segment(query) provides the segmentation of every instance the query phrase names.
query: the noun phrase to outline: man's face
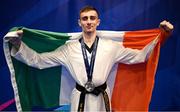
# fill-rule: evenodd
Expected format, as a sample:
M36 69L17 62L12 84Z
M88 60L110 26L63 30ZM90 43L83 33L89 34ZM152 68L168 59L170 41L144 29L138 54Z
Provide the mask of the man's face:
M98 15L97 15L96 11L92 10L87 12L82 12L80 15L79 25L82 27L83 32L87 33L91 33L95 31L96 31L97 26L100 24L100 19L98 19Z

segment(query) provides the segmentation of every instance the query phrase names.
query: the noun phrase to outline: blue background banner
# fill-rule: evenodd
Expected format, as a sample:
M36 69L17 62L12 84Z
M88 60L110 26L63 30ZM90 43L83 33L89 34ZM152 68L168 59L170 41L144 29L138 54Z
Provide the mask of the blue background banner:
M175 29L173 33L166 43L162 46L161 51L160 58L156 75L154 88L149 110L180 110L180 58L179 60L180 54L180 15L179 10L180 12L180 0L28 0L1 0L0 3L0 105L14 98L13 92L10 80L10 74L4 57L3 50L3 36L7 33L10 28L17 26L24 26L29 28L45 30L59 32L71 32L82 31L78 25L79 11L83 6L87 5L91 5L95 7L99 10L100 14L101 23L98 29L105 30L116 30L120 31L131 30L139 30L144 29L157 28L160 22L164 20L168 20L173 24ZM16 110L14 102L13 104L6 108L5 110Z

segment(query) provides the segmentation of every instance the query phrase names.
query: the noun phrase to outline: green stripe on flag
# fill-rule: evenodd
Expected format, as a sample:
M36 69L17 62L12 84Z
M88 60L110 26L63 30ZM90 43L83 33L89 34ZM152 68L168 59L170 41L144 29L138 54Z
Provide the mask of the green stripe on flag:
M14 59L13 58L13 63L15 71L16 76L16 83L17 83L20 100L23 112L25 110L32 110L32 107L37 107L50 108L54 107L59 106L60 85L61 77L61 67L55 67L41 70L31 67L28 66ZM23 36L22 39L24 43L25 43L31 48L40 53L44 52L48 52L53 50L62 45L68 40L69 40L70 35L69 37L66 33L58 33L39 30L24 28L22 28L23 32ZM17 27L12 29L11 28L11 32L13 30L22 29Z

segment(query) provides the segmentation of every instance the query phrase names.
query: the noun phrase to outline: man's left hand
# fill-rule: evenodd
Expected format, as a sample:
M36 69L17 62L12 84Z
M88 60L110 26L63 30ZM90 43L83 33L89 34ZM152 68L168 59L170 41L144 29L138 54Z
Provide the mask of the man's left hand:
M171 23L165 20L161 22L159 26L161 28L165 31L165 32L170 33L173 31L174 27Z

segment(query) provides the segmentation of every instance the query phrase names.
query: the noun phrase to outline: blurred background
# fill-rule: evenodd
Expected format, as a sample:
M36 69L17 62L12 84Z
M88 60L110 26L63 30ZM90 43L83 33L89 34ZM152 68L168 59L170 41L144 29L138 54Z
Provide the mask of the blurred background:
M173 33L166 43L162 46L161 51L160 58L155 80L155 84L153 92L149 110L151 111L156 110L160 111L167 110L180 110L180 58L179 60L180 54L180 0L28 0L1 0L0 3L0 110L11 111L15 111L16 109L14 101L14 95L10 79L10 75L5 59L3 51L3 36L8 32L10 28L17 26L22 26L34 29L46 30L50 31L59 32L73 32L82 31L78 25L79 10L86 5L91 5L95 7L99 10L100 14L101 23L98 29L105 30L114 30L123 31L149 29L158 27L160 22L164 20L168 20L174 25L174 29Z

